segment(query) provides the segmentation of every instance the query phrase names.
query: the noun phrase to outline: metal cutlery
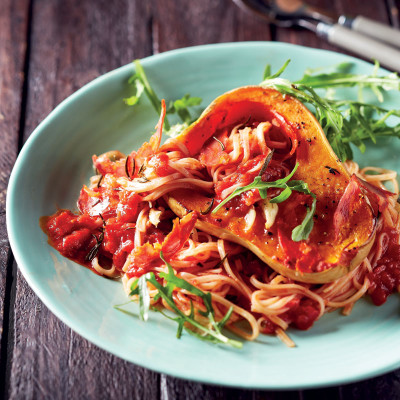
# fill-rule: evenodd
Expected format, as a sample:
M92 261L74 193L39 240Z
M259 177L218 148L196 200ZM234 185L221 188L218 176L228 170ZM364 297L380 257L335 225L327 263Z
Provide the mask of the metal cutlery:
M281 27L290 27L297 26L308 29L314 32L320 37L324 38L330 43L343 48L365 58L372 60L376 59L383 65L395 71L400 71L400 50L393 46L400 46L400 30L392 28L379 22L360 16L353 18L345 16L339 16L308 5L299 0L232 0L242 9L255 13L269 22Z

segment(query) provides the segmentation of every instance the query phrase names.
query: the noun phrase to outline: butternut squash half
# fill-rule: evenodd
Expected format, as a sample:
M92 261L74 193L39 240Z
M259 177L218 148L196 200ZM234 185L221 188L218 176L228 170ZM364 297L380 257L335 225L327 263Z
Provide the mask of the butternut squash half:
M361 190L358 180L351 177L330 146L320 125L311 112L301 103L294 98L282 95L277 91L256 86L249 86L236 89L220 96L204 111L200 118L176 138L184 143L191 156L197 158L211 146L216 146L216 140L224 134L229 135L235 127L256 126L264 122L274 126L275 134L287 135L290 146L286 154L275 152L276 162L283 160L292 167L298 162L298 167L292 179L305 181L317 198L313 229L307 239L295 242L291 238L292 230L304 216L310 203L305 195L293 194L286 200L275 207L276 214L272 226L267 225L265 212L259 204L238 207L232 199L215 213L210 212L217 204L210 194L190 189L179 189L169 194L167 201L172 210L181 218L192 210L200 213L196 227L217 237L237 243L247 248L277 272L294 280L311 283L325 283L336 280L356 267L366 257L375 239L376 217L365 192ZM253 222L249 229L247 224L250 217ZM224 145L218 140L222 152ZM241 176L238 172L238 183Z

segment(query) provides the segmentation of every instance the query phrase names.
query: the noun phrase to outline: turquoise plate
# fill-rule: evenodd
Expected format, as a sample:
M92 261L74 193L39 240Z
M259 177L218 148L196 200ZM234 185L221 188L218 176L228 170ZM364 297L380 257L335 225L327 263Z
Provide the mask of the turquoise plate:
M146 101L135 108L127 107L121 100L129 95L128 79L133 71L133 65L127 65L98 78L81 89L59 105L37 128L23 147L10 178L7 200L7 224L12 250L25 279L49 309L76 332L105 350L141 366L182 378L215 384L250 388L281 389L306 388L340 384L372 377L400 367L400 296L392 296L383 307L375 307L367 300L358 301L350 317L345 317L336 312L325 316L309 331L288 331L298 347L289 349L275 337L261 336L257 341L245 343L242 350L221 347L202 342L186 334L179 340L175 338L176 325L157 313L152 313L147 323L117 311L112 306L127 301L120 282L105 279L62 257L47 244L46 238L39 226L39 217L54 213L57 207L74 209L79 191L92 173L91 156L112 149L128 152L139 147L153 130L158 117ZM346 61L355 62L357 72L371 72L370 64L336 53L279 43L248 42L202 46L172 51L144 59L143 64L157 93L168 100L178 98L187 93L203 97L205 106L223 92L243 85L259 83L266 63L271 63L273 70L277 70L287 58L293 59L285 76L298 79L307 67L327 66ZM365 156L357 158L361 164L379 165L396 169L400 142L393 139L368 150ZM393 98L386 103L388 107L397 99ZM137 314L137 306L133 304L131 309Z

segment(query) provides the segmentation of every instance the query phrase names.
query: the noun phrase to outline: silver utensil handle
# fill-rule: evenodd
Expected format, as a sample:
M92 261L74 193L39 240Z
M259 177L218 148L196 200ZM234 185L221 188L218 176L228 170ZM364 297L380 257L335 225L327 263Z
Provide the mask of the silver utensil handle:
M395 71L400 71L400 51L377 40L342 26L338 24L330 25L323 23L319 23L317 27L317 33L318 35L326 38L332 44L336 45L354 53L364 58L371 60L378 60L380 64L389 68Z
M370 19L362 16L358 16L354 18L347 17L342 15L339 19L339 24L352 29L356 31L390 44L397 47L400 47L400 30L391 27L387 25Z

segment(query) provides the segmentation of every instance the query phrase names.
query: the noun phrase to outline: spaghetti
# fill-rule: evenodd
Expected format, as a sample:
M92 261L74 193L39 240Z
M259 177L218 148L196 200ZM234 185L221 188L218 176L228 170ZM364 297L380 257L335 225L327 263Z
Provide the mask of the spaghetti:
M92 157L98 174L91 179L89 187L83 186L78 201L79 214L75 214L68 210L60 210L52 216L43 218L42 226L49 238L49 243L63 255L92 269L95 273L111 278L121 278L128 295L137 279L149 272L153 272L161 284L165 284L159 274L168 272L167 265L158 257L161 251L176 275L202 291L211 294L216 321L223 319L228 310L233 309L225 326L245 340L255 340L260 333L275 334L288 346L295 346L285 331L291 326L303 330L309 328L326 313L340 308L347 316L356 301L368 293L376 305L383 304L389 294L400 290L400 248L399 235L400 221L396 200L399 190L394 171L373 167L359 168L355 162L347 162L345 166L349 172L378 189L374 197L383 198L386 204L377 223L375 241L367 256L351 272L332 282L321 284L298 282L274 271L246 248L196 228L200 213L188 210L187 216L178 219L168 204L168 196L183 188L202 193L209 198L208 206L201 213L205 215L214 207L233 193L236 189L249 184L259 175L267 182L287 177L295 164L298 143L287 131L278 115L274 115L267 121L248 120L230 127L212 139L193 157L184 142L170 138L161 147L161 138L165 107L163 102L162 113L156 131L149 142L127 156L115 151ZM229 202L244 215L244 231L251 231L258 221L257 209L262 209L263 225L267 231L279 220L279 207L268 200L280 193L281 189L269 189L267 200L261 198L257 190L248 191ZM172 294L175 303L182 312L189 314L194 307L196 320L202 322L202 314L206 309L203 301L188 290L176 287ZM171 307L158 295L153 285L147 284L152 306ZM388 181L395 195L385 195L385 185ZM304 195L300 194L299 201L304 201Z

